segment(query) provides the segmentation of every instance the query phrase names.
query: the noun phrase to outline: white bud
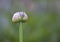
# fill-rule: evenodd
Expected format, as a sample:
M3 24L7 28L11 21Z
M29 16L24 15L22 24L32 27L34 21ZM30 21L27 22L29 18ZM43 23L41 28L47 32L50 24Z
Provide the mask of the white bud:
M28 17L26 13L24 12L18 12L14 13L14 14L12 18L12 22L23 22L27 21Z

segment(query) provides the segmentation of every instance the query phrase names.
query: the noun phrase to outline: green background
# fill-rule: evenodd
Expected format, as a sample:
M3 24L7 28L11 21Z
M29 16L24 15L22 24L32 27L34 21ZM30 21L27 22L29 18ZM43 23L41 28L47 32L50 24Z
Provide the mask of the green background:
M0 42L19 42L19 34L18 36L19 30L19 23L13 23L12 21L12 17L15 12L22 11L26 12L29 18L27 22L25 23L23 23L23 36L24 40L22 41L27 42L60 42L60 1L58 0L1 0L0 3Z

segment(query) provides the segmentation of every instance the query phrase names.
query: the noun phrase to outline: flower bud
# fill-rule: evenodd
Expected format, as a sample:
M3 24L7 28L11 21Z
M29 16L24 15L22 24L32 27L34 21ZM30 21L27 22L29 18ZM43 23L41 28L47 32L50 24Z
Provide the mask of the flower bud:
M28 18L27 14L24 12L18 12L14 13L14 14L12 18L12 22L26 22Z

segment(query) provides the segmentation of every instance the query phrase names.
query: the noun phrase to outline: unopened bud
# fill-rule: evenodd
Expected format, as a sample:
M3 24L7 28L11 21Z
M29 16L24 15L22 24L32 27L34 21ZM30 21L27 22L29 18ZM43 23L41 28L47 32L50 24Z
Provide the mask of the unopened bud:
M12 18L12 22L26 22L28 18L27 14L24 12L18 12L14 13L14 14Z

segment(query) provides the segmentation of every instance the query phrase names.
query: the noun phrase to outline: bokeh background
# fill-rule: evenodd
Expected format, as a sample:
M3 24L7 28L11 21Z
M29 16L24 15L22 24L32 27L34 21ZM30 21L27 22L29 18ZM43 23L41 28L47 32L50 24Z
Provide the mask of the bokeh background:
M19 30L19 23L13 23L11 19L12 19L12 17L15 12L22 11L26 12L29 17L28 21L25 23L23 23L23 30L24 42L60 42L60 0L0 0L0 42L19 42L19 34L18 36Z

